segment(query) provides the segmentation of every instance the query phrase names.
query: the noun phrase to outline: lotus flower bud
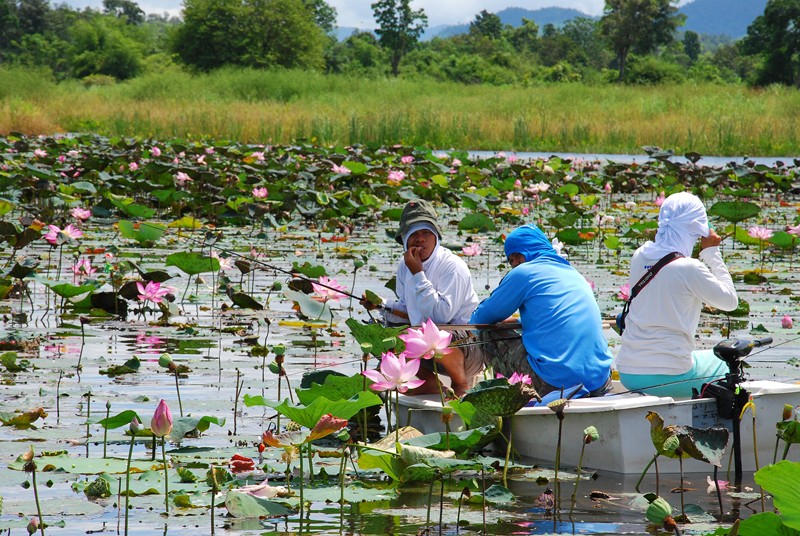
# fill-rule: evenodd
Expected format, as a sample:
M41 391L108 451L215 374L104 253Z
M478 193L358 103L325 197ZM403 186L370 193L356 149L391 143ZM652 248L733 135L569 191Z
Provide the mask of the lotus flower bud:
M162 399L159 403L154 413L151 423L151 432L157 437L163 437L169 435L172 429L173 419L167 403Z
M32 518L31 518L26 528L29 535L32 535L36 533L39 529L40 522L38 517L34 517Z
M135 436L137 434L141 427L141 423L139 422L138 418L134 417L132 421L130 422L129 429L131 433L131 434Z
M163 353L159 358L158 362L161 367L165 368L169 368L169 366L172 362L171 354L167 353Z

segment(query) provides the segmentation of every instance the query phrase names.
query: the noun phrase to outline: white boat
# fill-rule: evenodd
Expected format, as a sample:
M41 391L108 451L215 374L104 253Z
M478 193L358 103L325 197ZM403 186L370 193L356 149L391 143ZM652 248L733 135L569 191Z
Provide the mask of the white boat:
M655 450L650 433L650 422L646 417L649 411L657 412L663 419L665 425L677 425L701 428L721 426L732 430L732 421L718 416L716 398L676 400L670 397L659 397L626 392L621 394L622 386L615 381L615 390L605 397L570 400L564 410L561 455L562 468L578 466L585 428L595 425L601 438L586 446L582 467L627 474L640 474L653 457ZM800 385L773 381L744 381L741 386L749 391L755 404L756 428L756 442L753 433L753 413L749 408L740 422L740 442L742 471L752 471L772 463L777 434L776 423L781 420L785 403L796 407L800 402ZM545 407L524 407L510 419L513 430L513 447L519 455L552 464L555 459L559 422L555 412ZM440 397L436 395L399 396L401 424L413 426L424 433L443 431ZM684 472L711 472L714 468L707 463L691 459L683 459ZM679 460L658 456L658 471L676 473L680 471ZM719 478L725 474L733 440L731 436ZM789 450L789 459L800 459L800 446ZM451 430L457 430L462 424L456 415L451 424ZM783 445L782 441L778 451L778 459L782 457Z

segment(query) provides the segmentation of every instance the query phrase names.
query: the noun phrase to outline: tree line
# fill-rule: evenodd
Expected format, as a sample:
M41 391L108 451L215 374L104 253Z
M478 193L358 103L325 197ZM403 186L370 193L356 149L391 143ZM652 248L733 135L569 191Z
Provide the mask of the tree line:
M103 8L78 10L62 4L51 7L48 0L0 0L0 64L47 68L57 80L75 78L90 83L111 83L149 73L184 68L203 73L226 66L302 69L357 76L378 77L389 76L424 77L470 84L529 84L545 82L629 83L652 84L689 80L760 85L777 83L800 87L800 0L768 0L764 13L751 24L745 37L736 41L679 30L685 21L672 0L606 0L602 18L575 18L558 27L525 19L516 27L503 24L498 15L483 10L475 16L466 34L421 41L428 22L424 9L413 10L410 0L379 0L371 5L376 26L375 31L357 31L339 42L335 37L337 11L323 0L185 0L181 18L144 13L134 0L103 0Z

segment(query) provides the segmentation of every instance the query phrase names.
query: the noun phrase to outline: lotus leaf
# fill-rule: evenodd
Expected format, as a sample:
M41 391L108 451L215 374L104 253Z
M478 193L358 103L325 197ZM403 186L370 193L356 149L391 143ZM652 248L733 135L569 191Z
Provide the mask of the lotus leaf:
M357 374L350 376L345 376L337 374L327 374L321 383L312 382L309 387L296 389L299 401L306 406L310 404L318 397L323 396L331 400L346 400L351 398L360 392L368 390L373 382L361 374Z
M755 475L755 481L773 496L775 507L779 510L781 519L786 526L800 532L800 464L784 460L773 465L769 465L759 470Z
M458 453L465 453L487 443L487 437L489 441L496 436L497 432L495 427L487 426L461 432L450 432L449 435L439 432L422 435L413 438L401 440L401 444L406 445L425 448L439 451L444 450L452 450Z
M69 299L70 298L74 298L87 293L92 292L98 288L101 285L95 281L90 280L80 285L73 285L68 283L52 284L45 283L54 292L61 297Z
M761 208L754 203L745 201L722 201L714 204L707 211L709 216L717 216L727 221L734 223L738 223L757 216L761 213Z
M105 498L111 496L111 485L113 481L111 477L105 473L103 473L83 489L84 494L89 498Z
M8 372L13 373L23 372L27 371L30 364L29 360L24 359L17 363L17 352L4 352L0 357L0 364L2 364Z
M513 415L531 401L534 394L526 385L521 382L510 386L506 379L500 378L481 381L473 388L468 391L462 399L463 402L469 402L479 410L493 416L508 417Z
M126 220L121 220L118 222L120 233L123 237L137 241L140 244L151 244L160 239L165 232L166 227L162 224L147 222L142 222L138 225Z
M205 256L196 252L178 252L169 255L166 259L166 266L175 266L184 272L189 275L196 275L202 273L219 271L219 260L215 258Z
M98 372L103 375L114 376L125 374L136 373L140 367L141 363L138 357L134 356L130 359L123 363L125 364L112 366L107 369L102 369Z
M784 231L776 231L769 240L769 242L781 249L786 250L792 250L797 247L798 243L798 236L788 233Z
M458 227L460 230L480 232L495 231L496 229L495 225L492 219L485 214L474 212L463 217L459 222Z
M466 460L443 458L429 458L423 462L406 466L400 476L400 482L404 483L423 482L429 482L440 477L442 475L447 475L459 471L475 471L479 470L483 467L480 463L470 460Z
M38 420L38 419L47 417L47 413L41 407L26 412L16 413L0 411L0 420L3 424L3 426L11 426L17 429L24 429L35 428L32 423Z
M284 295L288 299L295 302L299 309L300 314L304 317L313 320L328 323L333 321L333 315L328 302L320 302L315 300L306 294L288 289L284 291Z
M658 413L649 411L646 418L651 422L651 438L658 454L673 458L678 458L677 449L666 450L664 446L669 444L667 439L673 436L677 437L680 443L680 456L684 458L691 458L709 463L718 467L722 467L722 458L729 442L729 432L726 428L716 427L701 429L688 426L670 425L664 426L664 421Z
M392 351L397 354L401 353L405 348L405 343L397 336L407 328L405 327L385 327L379 323L373 323L367 324L353 318L349 318L344 322L350 329L352 335L360 345L371 344L370 353L376 357L388 351Z
M215 424L219 426L224 426L226 419L209 416L204 416L199 418L193 417L178 417L174 419L173 427L169 437L171 441L178 442L188 435L196 430L200 434L208 430L211 424Z
M488 488L487 488L483 494L488 504L506 504L514 502L516 500L516 496L506 487L498 484L493 484Z
M325 397L319 397L307 406L298 406L290 404L288 400L279 403L268 400L259 395L254 396L244 395L244 402L247 407L262 405L271 407L294 422L311 429L319 422L322 416L329 413L338 418L349 419L363 409L372 406L382 404L382 399L373 393L361 391L356 396L346 400L331 401Z
M225 505L230 515L239 518L245 518L249 517L264 518L289 515L292 511L279 503L259 497L235 489L227 492L225 500Z

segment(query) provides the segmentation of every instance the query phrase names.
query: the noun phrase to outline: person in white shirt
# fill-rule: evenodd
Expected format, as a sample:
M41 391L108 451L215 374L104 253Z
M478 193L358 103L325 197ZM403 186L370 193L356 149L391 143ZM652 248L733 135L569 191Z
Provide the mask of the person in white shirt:
M473 287L469 268L462 259L440 244L442 234L434 208L425 200L414 200L406 204L402 213L399 228L395 238L404 248L403 260L398 265L396 276L396 288L397 300L388 301L384 304L386 321L390 323L417 326L430 319L439 326L449 324L467 324L472 313L478 305L478 299ZM459 397L465 393L483 367L482 353L474 345L461 348L451 348L451 352L438 359L437 364L450 377L452 390ZM417 376L427 382L412 393L417 394L439 392L439 387L432 371L422 366ZM454 341L467 336L466 332L455 331L452 336ZM360 303L368 309L373 307L363 299Z
M694 339L703 303L725 311L734 310L738 304L736 289L718 248L722 238L709 226L705 208L700 199L690 193L682 192L671 195L663 202L659 214L659 227L654 241L648 241L634 252L630 265L629 285L632 289L648 269L673 251L684 256L665 265L631 302L622 337L622 344L615 362L622 383L627 389L659 396L690 397L694 388L700 391L702 384L724 377L727 371L726 363L714 356L712 350L695 350ZM700 242L699 260L690 257L698 238Z

